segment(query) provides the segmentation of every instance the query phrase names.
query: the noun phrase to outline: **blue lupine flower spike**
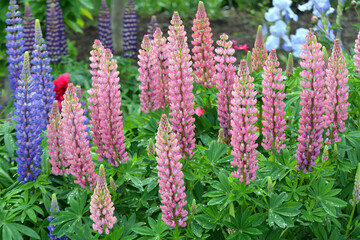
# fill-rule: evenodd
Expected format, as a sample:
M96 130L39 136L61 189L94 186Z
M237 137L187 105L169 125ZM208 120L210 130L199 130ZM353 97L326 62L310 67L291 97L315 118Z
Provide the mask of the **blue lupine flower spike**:
M35 19L30 9L30 8L28 1L25 5L24 15L23 24L24 29L23 30L25 42L25 51L28 51L30 55L31 56L33 49L35 34L35 28L34 30L35 23Z
M134 0L129 0L126 6L124 13L123 31L124 49L124 57L126 57L136 59L137 57L137 14L136 12Z
M41 113L41 130L45 130L48 123L49 115L51 110L55 95L54 89L54 85L52 82L53 77L51 74L52 68L49 66L50 60L48 56L47 46L43 38L39 20L36 18L35 25L35 44L33 45L34 51L33 49L31 64L32 62L32 68L31 70L33 79L40 98L40 102L39 105Z
M7 60L9 64L8 66L9 74L8 73L10 83L10 87L13 91L17 88L17 83L20 79L20 77L22 66L23 54L25 50L24 44L25 40L23 39L24 35L22 31L23 31L22 20L20 11L16 10L20 7L16 4L16 0L10 0L10 3L8 9L9 10L6 14L7 19L6 20L7 27L6 28L7 35L6 36L7 43L6 44L7 49L6 52L8 56Z
M99 39L102 44L103 44L104 48L106 48L110 49L113 54L113 48L112 31L110 15L109 9L107 5L106 0L102 0L101 6L99 11L98 22L98 27Z
M17 153L18 157L16 158L17 164L17 171L19 175L18 180L24 183L36 180L40 173L41 158L42 152L41 143L42 139L41 135L41 116L39 108L40 102L36 87L30 72L29 52L25 52L24 56L22 73L16 89L15 96L16 100L14 104L15 110L15 123L16 121L15 129L15 133L17 140L15 144L18 148Z

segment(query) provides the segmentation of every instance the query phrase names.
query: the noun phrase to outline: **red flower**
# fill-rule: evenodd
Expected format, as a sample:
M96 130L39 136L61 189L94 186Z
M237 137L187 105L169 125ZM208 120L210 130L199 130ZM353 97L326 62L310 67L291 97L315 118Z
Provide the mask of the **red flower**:
M248 48L247 44L242 45L240 44L238 45L234 45L234 49L237 50L243 50L247 52L248 50L249 52L249 46Z
M231 40L231 42L232 42L234 46L238 43L237 42L236 40Z
M199 116L199 117L204 114L204 109L201 107L196 107L195 110L195 114Z
M55 99L56 100L58 101L60 111L62 108L61 102L64 100L63 94L64 95L67 89L69 82L69 73L63 73L65 74L61 74L58 78L53 81L54 86L55 84L54 91L56 92Z

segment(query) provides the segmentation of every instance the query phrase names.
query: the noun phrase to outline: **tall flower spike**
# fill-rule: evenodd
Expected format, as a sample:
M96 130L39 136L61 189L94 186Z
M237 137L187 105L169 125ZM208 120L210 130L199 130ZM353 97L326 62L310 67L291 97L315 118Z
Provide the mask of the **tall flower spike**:
M98 78L99 86L98 98L99 114L99 134L101 137L102 151L101 156L106 158L109 163L114 166L119 166L119 162L126 162L129 158L125 149L126 146L124 133L123 129L121 105L120 88L119 80L116 59L114 59L110 49L105 49L100 57L99 80Z
M52 68L49 66L50 60L47 56L48 56L47 47L42 35L40 24L38 18L35 22L35 43L33 46L32 61L31 59L32 67L31 72L41 100L39 105L41 112L42 125L41 123L42 130L46 130L45 129L48 123L49 116L53 103L55 95L54 89L54 85L52 82L52 78L53 78L51 74Z
M322 134L324 130L325 116L324 117L325 93L324 72L323 70L324 62L322 58L323 54L321 50L321 44L317 42L316 37L311 29L305 39L307 43L302 45L303 52L299 55L303 59L300 63L301 67L305 69L299 74L304 80L299 84L304 88L300 94L301 100L300 104L303 108L300 112L301 119L299 120L300 124L296 155L296 159L299 161L295 168L298 170L303 169L303 172L312 171L312 166L316 165L315 160L319 156L322 145L321 142L323 141Z
M192 29L194 33L192 35L193 41L190 42L195 46L192 50L193 54L192 58L194 61L193 67L195 68L194 73L197 77L196 82L198 83L202 82L205 87L213 88L214 82L213 77L216 72L214 67L215 61L214 59L215 55L213 52L214 48L212 44L213 44L212 36L209 19L207 16L203 2L199 1L196 17L193 21L193 25Z
M265 61L267 60L267 50L266 50L262 32L262 27L260 24L258 27L257 34L253 50L252 51L252 67L254 71L256 71L260 69L265 65Z
M325 111L326 119L325 128L329 127L328 131L326 132L327 138L324 143L329 145L332 143L340 142L339 132L345 132L345 121L348 117L347 111L349 104L347 101L349 97L349 93L348 92L349 88L347 85L348 79L347 75L348 71L346 67L346 62L342 52L341 44L339 39L334 40L334 45L331 57L329 58L328 67L326 71L326 88L327 88L325 104Z
M354 64L356 68L357 72L358 70L358 75L360 78L360 30L357 37L357 38L355 42L355 46L354 49L355 53L354 58L355 59Z
M98 18L98 28L99 38L104 47L110 49L112 53L114 51L113 47L112 30L110 15L109 9L106 0L102 0Z
M162 114L156 138L156 152L158 156L156 159L158 163L157 167L159 179L159 190L162 205L160 207L163 213L162 220L169 226L175 227L178 226L185 227L188 213L183 207L187 204L185 189L183 178L183 174L181 170L182 165L179 161L181 158L181 149L179 148L177 139L168 121L166 114Z
M87 127L84 123L85 119L84 112L77 96L76 95L76 88L70 83L64 96L63 106L61 114L63 118L63 133L62 135L64 143L65 157L69 160L70 166L69 173L78 178L73 182L84 188L89 185L91 190L96 184L97 176L95 173L90 151L87 129Z
M185 30L179 15L177 11L175 11L172 18L168 33L169 35L168 39L169 55L169 85L170 113L172 126L178 140L178 143L182 152L182 156L185 160L187 157L185 153L189 154L187 158L191 159L195 145L194 130L195 126L194 124L195 118L193 117L194 113L194 106L192 89L193 89L192 83L193 79L190 74L192 73L190 52L187 43L187 39Z
M21 12L17 10L20 7L16 4L16 0L10 0L8 9L10 10L6 14L7 19L6 20L7 27L6 28L7 35L6 36L7 43L6 44L7 49L6 52L8 56L7 59L9 64L8 67L9 73L8 75L10 83L10 87L14 92L17 87L17 84L20 79L20 75L22 70L22 66L23 54L25 50L25 45L24 47L25 40L23 39L24 35L22 31L23 31Z
M30 73L30 68L29 53L25 51L21 77L18 83L15 94L16 103L14 103L15 109L15 120L16 124L15 128L16 132L15 133L17 140L15 144L18 148L17 153L18 157L16 159L18 166L17 171L19 175L18 180L24 183L36 180L40 173L41 159L42 152L41 143L42 139L41 134L42 130L40 124L39 98L35 84Z
M61 8L58 0L47 0L46 21L46 43L48 48L49 56L51 62L60 62L62 56L67 55L67 47L65 30L63 17Z
M257 110L255 106L257 101L255 97L257 93L254 89L254 78L249 75L248 68L246 64L246 60L241 60L238 73L239 77L236 77L232 93L233 97L231 101L231 144L233 148L231 155L235 157L231 164L238 169L230 174L235 178L239 178L240 183L245 181L245 184L250 184L249 180L256 180L257 161L256 156L257 154L255 148L259 145L255 143L257 136L255 132L259 129L254 125L257 121Z
M35 19L30 9L29 2L25 3L24 17L23 24L24 29L23 30L25 42L25 51L27 51L30 53L32 53L35 39L35 28L34 30L35 23Z
M101 141L100 126L100 117L99 112L100 104L99 106L100 86L100 59L102 55L105 50L100 41L96 39L93 45L93 49L90 53L91 55L90 59L91 63L90 64L91 70L90 72L92 76L91 81L92 79L92 88L88 90L89 96L88 101L90 104L88 108L90 111L89 115L90 119L91 128L93 141L94 146L96 146L95 152L102 154L103 152L103 145ZM102 161L104 157L100 155L98 160Z
M157 19L155 15L152 15L151 18L150 22L147 28L147 35L149 35L151 41L152 40L154 39L154 34L157 28L159 28L159 23L158 25Z
M109 229L112 229L114 224L115 224L117 219L113 216L114 210L113 203L111 200L111 196L107 187L107 184L105 174L104 166L101 164L100 166L99 175L96 187L93 194L91 198L90 207L90 211L91 213L90 218L94 222L92 226L94 230L101 234L105 231L105 234L109 234Z
M252 55L251 51L248 51L247 53L246 62L247 60L247 65L249 70L249 74L252 74L253 71L252 66Z
M292 53L289 53L288 58L288 60L285 73L286 76L289 77L293 74L294 70L293 56Z
M360 163L358 163L358 164L355 177L353 193L353 197L350 201L350 202L353 206L354 202L356 204L358 204L360 200Z
M279 63L277 59L276 50L272 49L265 63L262 83L263 87L262 93L264 94L263 101L263 113L262 115L264 119L262 122L263 128L262 132L264 137L261 144L267 151L274 147L279 154L280 149L285 149L285 144L281 142L285 140L285 135L284 131L286 128L286 122L284 118L286 114L284 110L286 105L284 102L285 94L283 91L285 87L282 82L285 77L281 75L282 69L277 67L279 67Z
M231 115L230 107L231 103L234 80L236 77L236 67L233 65L236 59L233 55L235 51L232 46L232 42L228 41L228 37L224 32L216 43L221 47L215 49L216 54L215 59L218 62L215 66L217 72L214 77L216 85L219 92L217 93L218 119L219 120L221 129L223 129L222 136L225 143L228 144L230 143L230 131L231 127L230 123Z
M142 49L139 50L139 54L138 56L139 60L138 62L139 68L138 70L140 74L139 77L140 84L139 87L140 92L139 96L140 100L140 106L141 104L140 110L146 113L147 113L152 110L155 110L153 104L154 106L154 102L153 99L155 94L153 92L152 80L153 80L150 75L151 75L151 67L150 56L151 44L150 40L149 35L145 34L141 45Z
M136 58L137 46L137 33L138 29L137 22L137 13L135 8L135 4L134 0L128 0L124 13L123 30L123 36L124 40L123 44L124 48L124 57L132 58L134 59Z
M49 238L49 240L66 240L68 239L66 235L61 236L63 237L58 237L55 235L53 235L53 231L54 231L57 225L55 225L49 224L47 228L48 228L49 232L48 236ZM59 208L58 202L57 201L56 194L54 194L53 193L52 198L50 211L52 215L52 213L60 211ZM46 219L50 222L55 218L51 215Z
M150 52L151 64L151 70L150 70L152 82L154 86L154 108L156 109L160 108L164 110L166 103L169 103L168 94L169 76L168 78L168 52L167 48L166 39L163 34L160 28L157 28L154 34L154 40L152 41L151 54Z
M52 166L51 173L55 175L63 175L68 173L69 162L66 160L65 156L63 136L64 131L63 124L60 113L59 114L58 102L54 100L53 105L52 110L51 110L49 123L47 127L47 132L48 154L50 158L49 162Z

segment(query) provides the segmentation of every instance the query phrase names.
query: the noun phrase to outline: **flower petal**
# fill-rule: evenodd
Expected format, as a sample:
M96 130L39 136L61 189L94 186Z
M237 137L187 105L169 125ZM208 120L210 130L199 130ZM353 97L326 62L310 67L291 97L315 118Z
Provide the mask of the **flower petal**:
M274 25L270 26L270 32L273 36L274 35L278 37L281 37L285 35L286 35L287 31L287 26L285 22L281 20L278 20Z
M280 13L280 9L276 7L273 7L271 8L266 12L264 16L265 16L266 21L270 22L274 22L280 19L281 18Z
M278 49L280 45L280 38L276 36L272 35L271 35L267 37L265 45L266 45L266 48L269 52L272 49Z
M298 6L298 9L303 12L306 11L308 11L312 9L313 7L313 3L311 0L306 3Z

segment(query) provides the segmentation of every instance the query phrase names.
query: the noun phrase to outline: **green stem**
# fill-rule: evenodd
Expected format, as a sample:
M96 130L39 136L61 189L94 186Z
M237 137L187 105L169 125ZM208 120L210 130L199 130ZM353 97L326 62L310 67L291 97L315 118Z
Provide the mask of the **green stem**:
M312 183L317 177L326 164L328 162L323 162L321 166L317 171L315 174L315 176L313 177L308 185L311 186Z
M353 206L350 218L348 223L346 227L346 235L347 237L351 228L351 225L354 214L356 207L356 202L354 198L353 200Z

